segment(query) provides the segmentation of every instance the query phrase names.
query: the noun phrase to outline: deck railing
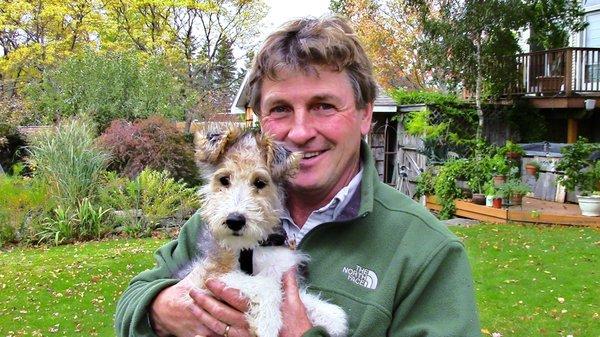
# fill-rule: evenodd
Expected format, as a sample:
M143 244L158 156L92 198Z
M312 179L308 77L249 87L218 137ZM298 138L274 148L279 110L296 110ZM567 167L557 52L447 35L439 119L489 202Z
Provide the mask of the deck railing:
M582 92L600 92L600 48L579 48L571 47L520 54L516 57L518 80L508 91L509 94L533 94L570 96Z

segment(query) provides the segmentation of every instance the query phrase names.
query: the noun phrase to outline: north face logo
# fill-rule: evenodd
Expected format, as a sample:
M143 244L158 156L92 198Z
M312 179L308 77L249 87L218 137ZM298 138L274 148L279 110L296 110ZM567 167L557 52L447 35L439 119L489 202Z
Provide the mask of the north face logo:
M356 284L364 287L370 289L376 289L378 283L378 279L376 274L371 270L362 267L357 264L355 268L347 267L343 267L343 271L347 276L348 280Z

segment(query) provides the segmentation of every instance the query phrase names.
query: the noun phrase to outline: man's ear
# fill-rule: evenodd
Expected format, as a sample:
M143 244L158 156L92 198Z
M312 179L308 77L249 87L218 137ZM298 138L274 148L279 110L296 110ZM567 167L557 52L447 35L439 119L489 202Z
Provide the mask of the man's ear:
M372 119L373 113L373 103L367 103L364 108L359 110L361 120L360 123L361 136L365 136L369 133L371 126Z
M197 150L196 154L196 158L200 163L207 164L216 164L219 160L222 154L226 151L228 144L232 144L242 132L238 129L234 128L230 128L229 130L225 131L207 132L206 134L196 133L195 141Z

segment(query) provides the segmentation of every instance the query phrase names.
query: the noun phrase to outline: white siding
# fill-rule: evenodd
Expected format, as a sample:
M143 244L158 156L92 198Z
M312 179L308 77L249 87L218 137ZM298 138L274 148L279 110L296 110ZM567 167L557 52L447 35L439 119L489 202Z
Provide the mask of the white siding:
M586 28L584 33L585 39L584 47L600 47L600 12L594 12L586 15L586 21L590 24Z

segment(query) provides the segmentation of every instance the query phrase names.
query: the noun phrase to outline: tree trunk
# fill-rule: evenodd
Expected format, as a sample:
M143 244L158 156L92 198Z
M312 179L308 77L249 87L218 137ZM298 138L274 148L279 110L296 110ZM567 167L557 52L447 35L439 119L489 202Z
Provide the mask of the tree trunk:
M477 73L476 80L475 97L476 109L478 117L478 125L476 135L476 139L480 140L482 137L484 122L484 117L481 105L482 78L481 51L481 42L482 36L481 32L477 37L475 41L476 47L476 59Z

